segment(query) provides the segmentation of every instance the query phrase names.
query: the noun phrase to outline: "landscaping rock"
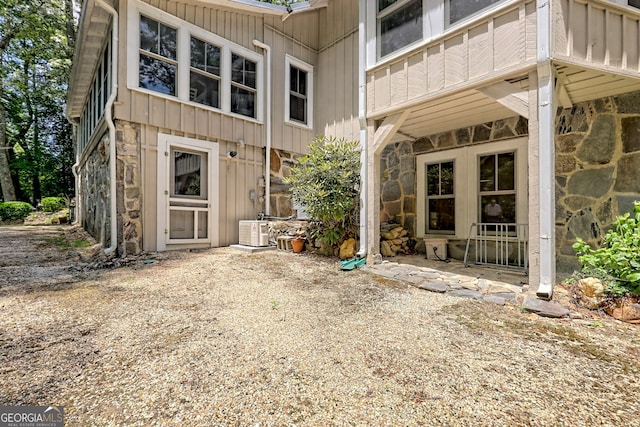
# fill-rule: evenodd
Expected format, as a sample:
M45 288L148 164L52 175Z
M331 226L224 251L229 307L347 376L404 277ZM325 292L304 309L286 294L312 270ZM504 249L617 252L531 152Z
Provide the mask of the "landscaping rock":
M558 318L565 317L569 316L569 310L566 308L556 303L539 299L534 297L526 296L523 302L523 309L527 311L532 312L541 316L546 317Z
M578 299L583 306L590 309L597 309L603 306L605 302L605 298L604 293L605 287L600 280L592 277L585 278L578 281L578 286L579 292Z
M640 324L640 303L628 300L624 300L618 302L615 306L606 308L605 309L606 312L613 317L621 321L633 324Z

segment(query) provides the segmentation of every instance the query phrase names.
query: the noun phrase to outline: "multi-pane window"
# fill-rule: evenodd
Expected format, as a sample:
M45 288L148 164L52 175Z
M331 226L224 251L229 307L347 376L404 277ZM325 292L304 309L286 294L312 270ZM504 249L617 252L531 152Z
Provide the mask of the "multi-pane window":
M383 57L423 38L423 0L378 0L377 15L378 56Z
M139 69L139 87L170 95L176 95L177 61L177 30L173 28L141 14L140 19L140 46Z
M221 48L198 39L191 36L191 58L190 81L190 89L189 100L216 108L220 108L221 52Z
M256 74L257 64L249 59L234 53L232 56L231 95L231 111L240 114L251 117L256 117L255 104L257 92L256 81Z
M455 234L455 204L454 181L454 161L426 164L426 218L425 230L429 233Z
M111 50L109 42L105 47L102 56L100 57L101 61L97 66L95 75L89 90L86 103L82 114L80 120L78 132L78 151L82 152L88 144L102 116L104 115L106 102L110 94L111 76Z
M289 96L289 119L295 121L302 123L307 124L307 72L290 64L289 73L290 77L289 82L290 89Z
M508 152L506 153L492 154L479 157L479 184L480 222L486 222L493 223L497 222L512 223L516 223L516 184L515 180L516 172L516 163L515 152Z
M130 44L127 54L128 60L139 65L126 75L128 88L150 91L181 101L217 109L224 113L236 114L261 121L264 109L262 89L264 84L262 77L263 56L192 24L170 15L164 13L145 3L133 0L129 2L130 19L127 25L130 33L139 34L139 39Z
M285 64L285 91L284 95L285 103L285 121L292 124L301 125L309 128L313 126L313 66L290 55L286 55Z

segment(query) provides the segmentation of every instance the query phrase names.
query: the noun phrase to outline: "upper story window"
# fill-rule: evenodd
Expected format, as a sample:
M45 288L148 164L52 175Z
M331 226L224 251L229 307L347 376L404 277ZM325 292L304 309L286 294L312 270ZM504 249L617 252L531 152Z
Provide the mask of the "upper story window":
M189 100L217 108L220 107L221 54L221 48L198 39L192 36L190 45L191 49L190 87Z
M140 16L140 50L139 73L139 83L140 87L166 94L172 95L176 95L177 57L177 30L171 27L145 16Z
M423 38L423 0L378 0L377 15L377 32L379 57L383 57Z
M232 57L231 99L231 111L240 114L251 117L255 117L256 92L256 74L257 64L249 59L234 53Z
M78 137L78 152L82 152L87 146L104 114L105 106L111 92L111 46L108 41L100 57L100 62L96 68L93 78L80 120L77 137Z
M446 25L451 25L463 20L468 17L473 15L494 4L504 0L445 0Z
M262 120L263 83L262 78L263 56L251 50L234 43L140 1L131 0L129 4L128 34L130 34L127 55L130 66L127 70L127 86L131 89L139 89L149 91L185 102L190 102L217 109L224 113L241 115L253 119Z
M286 82L285 105L285 121L296 124L304 125L311 127L313 96L313 67L310 65L287 55L286 60Z

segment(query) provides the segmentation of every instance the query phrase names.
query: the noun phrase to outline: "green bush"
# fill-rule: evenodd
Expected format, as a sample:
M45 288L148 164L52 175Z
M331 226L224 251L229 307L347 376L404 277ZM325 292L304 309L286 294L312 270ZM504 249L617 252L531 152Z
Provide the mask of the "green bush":
M24 220L33 210L33 206L28 203L24 202L11 201L9 202L0 202L0 220Z
M64 198L60 197L44 197L41 201L43 211L49 213L56 212L65 208L66 204Z
M341 242L351 235L355 235L356 228L359 197L360 173L360 161L359 142L320 136L309 145L310 150L308 154L299 159L299 165L293 167L290 176L284 179L291 187L293 200L301 205L312 221L313 235L323 242L331 245L335 245Z
M640 294L640 202L635 201L634 206L634 212L619 216L613 224L614 228L610 229L604 237L604 244L601 248L593 249L579 237L573 247L577 254L584 273L603 279L607 284L605 291L614 296L621 296L629 293L634 294Z

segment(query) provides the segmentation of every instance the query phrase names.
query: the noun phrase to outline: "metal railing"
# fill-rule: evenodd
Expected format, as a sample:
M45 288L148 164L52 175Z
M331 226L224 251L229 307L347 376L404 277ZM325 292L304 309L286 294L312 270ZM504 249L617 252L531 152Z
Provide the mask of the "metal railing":
M464 264L466 268L471 263L478 265L487 265L522 270L524 274L528 274L528 224L504 223L473 223L470 228L469 236L467 241L464 259Z

